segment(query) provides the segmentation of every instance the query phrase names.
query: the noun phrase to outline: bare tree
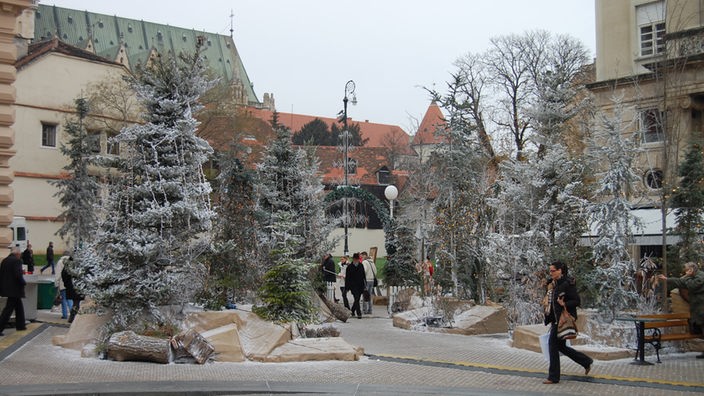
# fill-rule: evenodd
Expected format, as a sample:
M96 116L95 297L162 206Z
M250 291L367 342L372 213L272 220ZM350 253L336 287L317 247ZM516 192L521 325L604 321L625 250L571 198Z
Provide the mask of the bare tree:
M136 92L123 77L114 76L98 83L89 85L86 91L86 97L91 111L88 115L86 122L86 126L91 129L96 129L105 131L108 135L113 136L117 135L124 127L138 123L144 110L141 104L138 102Z
M391 128L387 133L383 135L381 144L385 149L387 159L391 170L396 168L400 158L404 153L408 143L404 133L399 129L395 128Z

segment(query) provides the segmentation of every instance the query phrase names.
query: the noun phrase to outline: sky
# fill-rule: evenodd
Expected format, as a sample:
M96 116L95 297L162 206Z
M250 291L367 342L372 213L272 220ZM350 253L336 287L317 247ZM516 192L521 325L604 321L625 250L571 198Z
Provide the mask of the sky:
M491 38L541 29L556 34L568 34L582 41L593 58L595 54L595 13L593 0L362 0L349 1L329 0L208 0L195 1L169 0L39 0L43 4L88 11L228 35L232 26L235 44L260 101L266 93L273 93L278 111L334 118L342 110L347 80L354 80L357 105L348 104L348 115L352 120L398 125L411 134L428 107L431 98L424 87L444 91L455 60L468 53L481 53L488 49Z

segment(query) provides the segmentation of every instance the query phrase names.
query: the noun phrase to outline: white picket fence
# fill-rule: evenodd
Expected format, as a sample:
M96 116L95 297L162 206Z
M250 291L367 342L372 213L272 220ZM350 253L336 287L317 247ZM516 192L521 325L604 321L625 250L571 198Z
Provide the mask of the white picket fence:
M335 289L337 284L336 282L326 282L326 297L328 301L333 302L334 300L335 293Z

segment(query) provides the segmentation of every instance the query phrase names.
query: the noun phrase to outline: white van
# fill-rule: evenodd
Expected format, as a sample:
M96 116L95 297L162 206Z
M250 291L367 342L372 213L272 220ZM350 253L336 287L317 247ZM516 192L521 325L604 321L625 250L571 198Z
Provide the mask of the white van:
M20 251L24 251L27 247L28 237L28 231L26 223L26 218L22 217L15 216L10 226L12 230L13 237L12 246L19 246Z

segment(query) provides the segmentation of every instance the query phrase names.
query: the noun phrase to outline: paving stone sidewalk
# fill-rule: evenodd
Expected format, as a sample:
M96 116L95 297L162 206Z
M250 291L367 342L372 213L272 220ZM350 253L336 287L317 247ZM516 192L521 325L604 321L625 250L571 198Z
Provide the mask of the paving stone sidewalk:
M51 337L67 332L67 327L35 323L30 326L30 332L3 350L3 336L0 340L0 395L94 394L109 395L147 394L154 395L311 394L366 394L507 395L557 394L584 395L590 394L611 395L635 394L642 395L691 395L704 393L704 360L695 358L695 353L664 355L663 363L650 366L634 366L631 359L603 362L597 360L589 378L583 375L583 369L566 358L562 358L563 381L556 385L542 385L547 371L547 364L540 353L511 348L504 335L480 336L463 336L402 330L392 327L391 320L378 314L374 316L335 324L349 343L364 347L367 357L357 362L341 362L335 361L292 363L214 363L203 365L190 365L120 362L81 358L78 352L52 346ZM13 330L8 329L4 332L10 337Z

